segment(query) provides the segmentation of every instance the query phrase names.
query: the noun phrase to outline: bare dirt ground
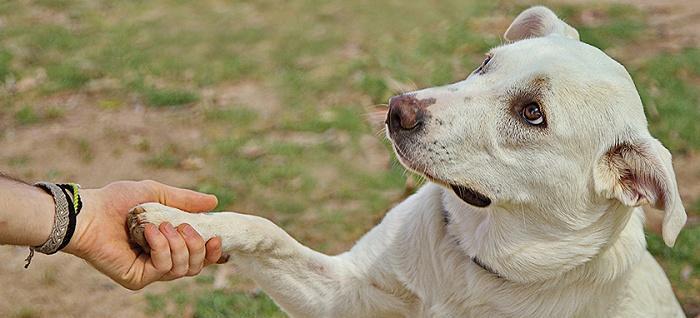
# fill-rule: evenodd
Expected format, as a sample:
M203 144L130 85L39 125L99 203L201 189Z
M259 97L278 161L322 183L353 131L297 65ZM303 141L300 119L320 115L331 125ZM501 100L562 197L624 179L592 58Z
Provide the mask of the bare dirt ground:
M56 104L82 109L79 116L70 116L58 122L46 125L9 128L0 138L0 163L0 169L28 180L51 176L58 179L76 181L87 187L102 186L113 180L150 178L178 186L189 186L207 178L206 163L202 164L194 157L179 163L186 172L164 169L154 169L144 163L148 158L143 148L161 149L175 143L183 154L196 148L201 140L201 124L191 110L152 110L136 104L113 111L105 111L89 106L93 101L87 92L69 95L57 96L43 102L47 107ZM67 255L45 256L37 254L29 271L22 268L27 249L2 245L0 249L0 287L0 299L7 300L0 303L0 317L146 317L144 292L131 292L116 285L79 260ZM663 1L642 0L622 2L634 4L647 13L655 34L649 43L642 43L621 52L612 52L626 63L632 63L646 55L661 51L671 51L700 44L700 1ZM700 197L700 153L674 157L680 189L685 202L693 202ZM371 147L376 153L369 157L386 162L388 156L383 147ZM159 283L144 289L156 293L167 287ZM253 83L243 90L234 90L233 94L259 89ZM214 91L221 98L236 98L225 94ZM65 144L54 144L57 139L68 140ZM47 158L69 158L70 160L47 160ZM230 271L223 266L219 271ZM575 0L576 4L589 2ZM6 162L22 162L17 164L6 164Z

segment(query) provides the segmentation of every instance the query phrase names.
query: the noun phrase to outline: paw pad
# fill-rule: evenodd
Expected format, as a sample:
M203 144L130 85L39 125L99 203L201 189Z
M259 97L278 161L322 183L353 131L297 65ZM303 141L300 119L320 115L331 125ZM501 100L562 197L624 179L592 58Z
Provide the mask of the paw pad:
M127 219L127 224L130 237L130 241L136 244L148 253L150 249L147 242L145 238L145 225L148 223L145 219L144 214L146 211L143 207L139 206L135 206L129 213Z

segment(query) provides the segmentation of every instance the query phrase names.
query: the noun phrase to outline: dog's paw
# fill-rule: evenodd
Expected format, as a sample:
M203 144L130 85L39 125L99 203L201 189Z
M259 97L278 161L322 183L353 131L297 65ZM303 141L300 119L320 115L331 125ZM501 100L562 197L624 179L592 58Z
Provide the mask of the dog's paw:
M149 246L145 238L145 226L147 223L151 223L157 226L165 222L169 222L174 226L184 223L180 215L185 214L176 209L164 206L157 203L146 203L134 207L129 213L127 219L127 224L130 236L130 240L134 243L138 245L147 252L151 252Z

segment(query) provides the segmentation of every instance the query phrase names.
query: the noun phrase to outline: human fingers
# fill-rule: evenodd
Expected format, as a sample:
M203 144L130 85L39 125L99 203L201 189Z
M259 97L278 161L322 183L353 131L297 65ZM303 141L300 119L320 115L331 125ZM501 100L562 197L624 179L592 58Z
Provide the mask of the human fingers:
M186 276L193 276L199 274L204 265L206 249L205 248L205 241L197 231L188 224L182 224L177 227L177 230L184 239L187 248L189 253L189 264Z
M142 185L148 188L153 196L151 200L156 201L162 204L190 212L203 212L210 211L215 208L218 203L218 199L214 195L206 194L186 189L174 187L150 180L141 181Z
M159 226L160 231L165 237L169 245L172 262L172 267L168 273L161 280L169 280L182 277L182 276L186 275L189 269L189 252L185 241L180 233L169 223L165 222Z

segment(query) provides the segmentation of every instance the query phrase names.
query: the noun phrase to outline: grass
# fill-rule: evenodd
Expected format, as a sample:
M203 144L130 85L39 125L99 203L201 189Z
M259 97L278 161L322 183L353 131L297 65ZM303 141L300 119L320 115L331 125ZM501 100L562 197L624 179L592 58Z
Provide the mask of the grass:
M244 107L237 107L220 108L207 110L205 113L205 118L210 121L222 121L232 123L236 123L236 125L245 126L249 125L258 118L258 113L251 109Z
M12 60L12 56L11 53L10 53L5 50L0 50L0 79L4 79L3 80L12 74L10 66L10 61Z
M608 5L593 5L588 8L589 14L593 16L594 22L587 24L582 22L581 8L573 6L563 6L559 8L559 14L564 20L573 25L576 25L581 40L604 50L617 46L622 46L638 38L645 31L644 14L634 7L622 4L610 4Z
M144 97L149 105L156 107L180 106L192 103L198 101L198 96L190 91L173 89L162 89L148 88L143 90Z
M285 317L279 311L274 303L270 298L263 294L257 294L253 295L241 293L231 292L214 291L202 295L197 300L195 313L196 317L207 318L230 317Z
M33 108L26 106L25 106L21 108L15 113L15 120L21 125L26 125L33 124L39 122L39 116L38 116Z
M639 69L635 77L644 89L640 89L640 94L645 105L651 128L664 144L677 154L700 148L700 126L697 121L700 116L700 92L697 88L700 81L700 49L691 48L675 54L666 54L655 57Z
M238 210L268 217L309 246L331 254L342 251L380 220L384 212L404 196L407 176L395 160L387 158L388 150L366 120L369 106L384 103L397 91L444 84L464 78L478 65L485 51L501 43L500 35L523 6L504 1L441 1L439 7L430 2L330 2L303 0L275 3L262 1L233 3L211 0L194 3L172 0L118 2L74 1L0 2L0 79L24 80L44 70L47 77L30 90L14 93L1 89L0 119L25 127L70 117L59 108L45 108L43 102L56 96L79 93L94 98L96 103L79 107L94 107L107 114L146 106L149 111L189 118L202 134L191 154L205 159L209 171L207 177L193 182L196 189L216 194L220 203L216 210ZM688 49L680 52L660 54L630 67L644 102L652 131L676 154L700 150L698 79L700 75L700 50ZM204 279L196 286L178 285L163 293L145 295L148 315L176 316L186 308L197 317L274 317L282 315L269 298L234 284L231 290L213 290L210 279ZM647 31L644 14L628 6L599 4L585 7L597 17L594 24L582 18L582 6L553 5L565 20L578 27L582 40L608 50L639 43ZM681 301L689 307L700 305L700 273L695 269L686 280L682 274L685 267L699 268L700 227L684 230L675 249L664 248L658 236L649 235L649 247L666 269ZM183 155L176 145L161 145L158 139L136 145L146 156L143 165L180 172ZM220 101L210 96L220 88L247 86L259 88L250 99L235 93L234 101ZM76 140L73 145L85 163L95 157L88 141ZM15 167L32 163L22 156L10 160ZM95 83L106 80L115 84L94 90ZM700 203L689 206L689 213L697 215Z
M170 168L176 168L180 163L182 159L179 153L176 145L171 145L166 145L166 147L145 160L145 164L155 168L161 168L159 169Z
M165 299L166 295L146 295L148 307L146 312L150 314L157 314L164 317L180 317L178 314L186 307L193 308L194 317L203 318L213 318L236 317L246 318L263 317L285 317L270 298L263 294L251 294L239 292L216 291L216 290L195 295L189 294L176 294L168 293L168 297L176 297L171 300L177 304L168 306L170 299Z
M14 314L14 318L36 318L41 317L41 314L35 310L31 308L22 308Z
M77 148L76 151L79 157L83 163L88 163L92 161L94 159L95 155L92 146L88 140L81 138L76 140L75 141L75 147Z
M676 245L672 248L666 247L661 237L652 233L647 237L648 247L651 253L655 255L662 265L672 284L677 295L684 305L696 303L700 297L697 292L700 288L700 276L697 272L700 267L700 258L697 247L700 246L700 227L695 226L686 229L682 231L677 240ZM695 210L696 214L700 210Z
M91 74L89 74L89 70L82 68L78 65L65 63L67 64L60 64L52 65L47 69L47 73L50 80L50 85L47 85L46 89L51 92L80 88L91 80Z
M64 109L57 107L49 107L45 109L38 110L28 105L24 105L17 110L14 114L14 118L15 122L21 126L30 125L50 121L62 119L65 115Z

